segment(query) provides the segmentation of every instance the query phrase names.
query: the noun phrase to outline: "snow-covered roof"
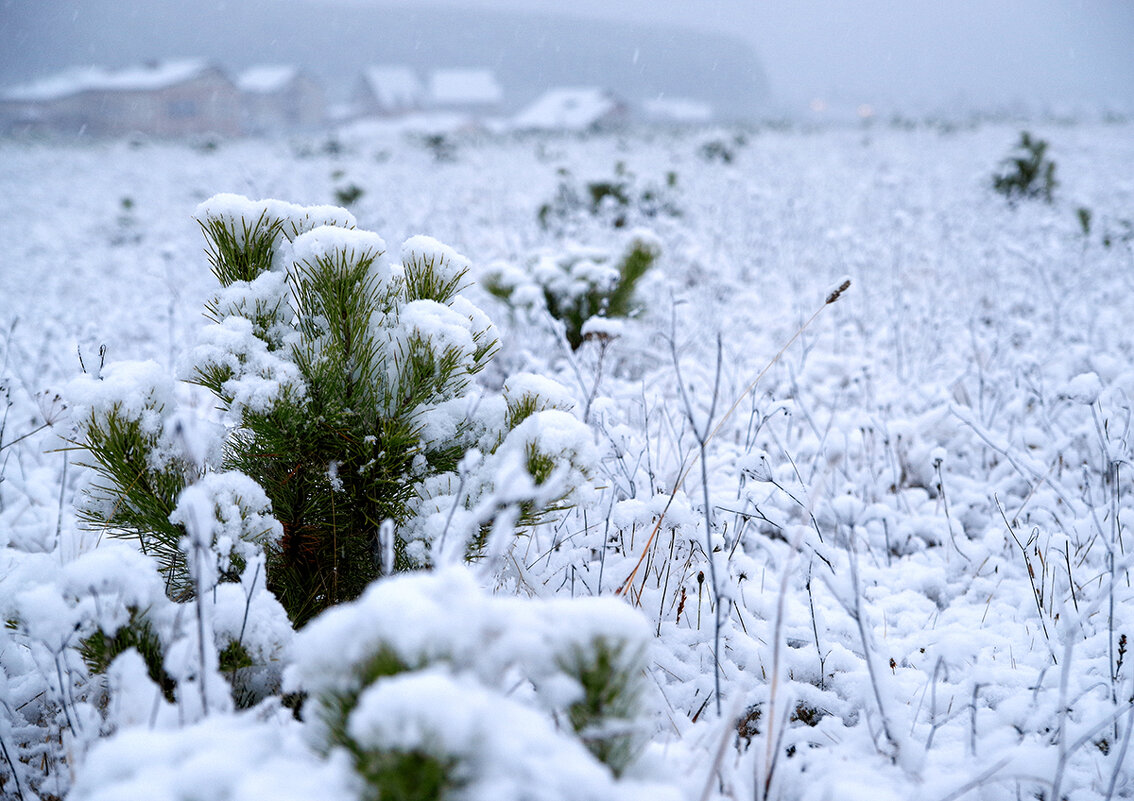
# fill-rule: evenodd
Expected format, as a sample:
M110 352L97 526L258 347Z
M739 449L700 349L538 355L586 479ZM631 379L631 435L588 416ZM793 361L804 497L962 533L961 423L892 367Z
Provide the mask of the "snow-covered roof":
M380 105L390 109L403 109L420 105L424 94L422 84L417 75L411 68L399 65L386 65L367 68L363 73L363 78Z
M548 91L514 117L514 126L521 129L536 129L581 131L593 126L618 107L618 102L608 91L594 87L579 87L575 88L559 88Z
M661 97L644 102L643 108L647 115L653 119L673 122L696 123L709 122L713 116L712 106L703 102L686 98L666 98Z
M409 134L429 135L434 134L450 134L476 129L479 123L471 115L450 111L431 111L427 112L413 112L401 116L385 118L366 118L345 124L336 129L336 136L346 143L361 145L377 140L392 139Z
M487 69L442 69L432 72L429 82L429 94L431 102L436 105L453 105L476 104L492 105L500 103L503 99L503 91L493 72Z
M29 83L11 88L3 93L3 99L18 101L43 101L59 99L85 91L95 90L106 91L135 91L159 89L180 84L195 79L211 68L206 61L194 59L158 63L115 70L110 70L100 67L86 67L76 68Z
M236 81L238 87L241 91L251 93L269 93L282 90L299 75L298 67L282 65L262 65L247 69L239 75Z

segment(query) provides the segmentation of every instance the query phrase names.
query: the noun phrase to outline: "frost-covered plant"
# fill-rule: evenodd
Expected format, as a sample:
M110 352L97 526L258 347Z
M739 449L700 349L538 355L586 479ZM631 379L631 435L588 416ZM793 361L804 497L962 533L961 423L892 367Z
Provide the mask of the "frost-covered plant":
M148 729L170 727L259 702L279 688L282 654L294 633L280 604L263 589L263 572L254 570L246 586L228 582L206 596L208 625L203 642L193 621L193 605L170 602L151 560L131 544L110 541L63 563L45 554L20 560L4 553L5 592L0 593L0 612L6 624L0 630L0 738L8 749L9 767L22 789L41 793L21 797L60 797L94 741L136 724ZM215 668L202 672L196 654L229 648L235 641L245 656L245 666L227 676L231 689ZM14 797L0 766L0 797ZM207 686L208 704L201 703Z
M115 246L129 244L135 244L141 241L142 235L138 228L138 223L135 211L135 200L129 196L123 196L119 203L119 212L116 218L116 228L110 238L110 244Z
M732 164L736 158L737 152L748 144L747 136L742 133L737 133L730 137L721 136L709 139L701 143L696 152L698 156L707 162L719 162L726 165Z
M356 184L352 182L339 187L334 190L335 201L345 206L349 206L354 204L365 194L365 190Z
M443 133L433 133L420 136L419 141L421 146L431 154L436 163L450 163L457 160L457 146L451 137Z
M213 531L221 579L235 579L259 548L267 553L267 582L298 626L328 606L356 597L376 576L430 562L432 541L453 528L452 540L480 544L507 506L519 509L505 516L510 523L531 524L547 509L559 507L586 478L586 428L536 395L489 396L473 382L497 349L492 321L460 294L468 260L428 237L413 237L403 245L399 264L392 263L379 236L356 229L348 211L220 195L197 208L212 268L221 286L205 306L210 322L191 354L187 380L214 393L226 425L209 432L174 407L174 382L154 363L118 363L72 383L71 394L81 409L79 445L89 453L96 476L82 511L87 523L121 536L137 537L159 561L172 597L192 597L183 542L188 517L177 506L188 488L199 485L214 498ZM421 518L445 514L445 525L423 526Z
M70 797L82 801L135 797L143 787L147 798L163 801L192 797L260 799L339 798L408 801L527 799L534 801L673 801L682 796L667 782L676 777L661 764L637 761L647 736L646 701L639 691L651 638L643 616L617 599L541 600L495 597L483 592L470 569L461 565L378 580L359 598L322 614L294 638L287 687L304 697L297 717L274 700L244 713L221 711L177 727L139 720L100 739L81 764ZM617 763L595 744L617 738L633 745ZM596 711L577 725L575 709L581 705ZM134 660L132 676L145 671Z
M585 214L602 220L614 228L623 228L636 221L662 216L681 217L681 211L676 199L677 173L667 172L663 183L643 182L620 161L615 165L613 178L593 180L580 185L567 169L559 169L560 180L554 197L539 207L537 219L543 229L561 231L570 229L577 218Z
M1029 132L1023 131L1013 153L1003 162L1004 170L993 177L993 188L999 193L1011 200L1022 198L1029 199L1042 199L1048 203L1052 203L1054 190L1058 184L1055 178L1056 164L1047 156L1048 142L1039 138L1033 138Z
M152 362L116 362L100 367L95 374L85 374L71 383L66 393L78 403L74 411L84 434L78 443L91 459L78 464L92 468L95 474L87 490L85 504L77 511L81 520L115 535L123 533L139 537L145 550L157 560L171 598L180 598L191 592L184 578L185 562L179 543L184 534L181 525L170 521L181 492L200 477L200 468L187 453L176 425L169 422L173 403L174 382L160 366Z
M79 649L88 668L93 674L106 674L115 659L130 650L136 651L143 659L149 679L160 687L166 700L172 702L175 683L163 668L164 649L153 625L143 610L132 608L127 622L109 633L102 626L81 641Z
M602 635L593 637L587 642L570 646L557 658L557 665L563 673L576 681L582 690L581 696L567 707L567 717L574 731L593 755L619 775L637 757L641 744L641 734L636 719L640 713L642 698L643 659L644 649L640 643L632 643L622 639L610 639Z
M1076 208L1076 218L1078 222L1084 238L1089 237L1091 230L1093 214L1090 208L1082 206Z
M1134 241L1134 221L1127 219L1118 219L1114 221L1113 229L1109 224L1104 232L1102 241L1104 246L1108 248L1115 244L1128 244Z
M293 683L309 695L303 714L315 721L312 737L326 755L343 749L368 786L365 798L437 798L458 787L479 798L492 786L504 797L590 797L585 787L610 787L599 762L617 776L637 757L644 740L642 681L649 635L644 619L616 600L538 601L484 596L465 568L453 567L428 576L420 574L377 582L358 600L323 615L298 636ZM565 764L585 784L573 795L568 786L555 786ZM552 719L569 722L570 730L557 732Z
M636 310L633 299L637 282L655 263L661 251L657 238L647 232L636 231L620 256L601 249L571 248L564 252L540 252L530 256L522 269L505 263L494 265L483 278L485 289L514 308L546 310L553 318L564 323L566 338L573 349L578 349L584 340L584 327L593 317L620 318L631 316Z
M117 711L105 708L105 682L92 677L88 670L107 667L118 655L97 641L99 634L123 647L128 639L147 651L147 660L156 671L162 672L161 649L148 622L137 611L166 603L160 581L144 557L115 543L62 565L48 558L38 561L4 559L4 592L0 592L0 613L5 623L0 629L0 737L6 751L0 771L0 796L19 798L8 779L23 792L51 796L74 768L74 758L101 732L113 729ZM121 647L142 664L139 673L145 678L148 667L132 648ZM135 571L140 563L146 566L140 575Z

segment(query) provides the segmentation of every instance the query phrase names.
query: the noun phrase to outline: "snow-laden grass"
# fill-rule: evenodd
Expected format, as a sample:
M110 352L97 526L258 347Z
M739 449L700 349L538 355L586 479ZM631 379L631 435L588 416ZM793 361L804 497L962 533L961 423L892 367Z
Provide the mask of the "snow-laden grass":
M580 139L460 140L452 163L413 142L343 138L339 155L287 143L223 143L214 153L177 145L0 143L0 275L0 415L0 606L11 626L0 635L0 775L5 795L63 796L76 776L81 797L119 797L132 780L156 797L187 798L196 764L210 764L213 797L280 798L357 793L341 760L317 758L291 716L274 707L208 716L137 691L146 677L139 659L92 678L75 650L75 629L104 612L87 584L157 603L153 586L113 586L126 569L89 562L99 536L76 525L73 501L86 476L60 448L72 422L55 392L80 370L106 359L154 359L172 370L194 344L211 281L192 208L218 191L325 204L348 182L365 190L350 211L391 243L425 232L471 258L475 273L573 242L618 252L635 226L648 226L661 244L659 263L638 283L643 312L609 341L589 341L573 354L547 319L476 296L502 330L503 348L489 384L524 369L567 385L603 454L594 502L519 539L490 582L499 596L613 596L640 610L655 636L647 658L653 739L626 776L674 785L688 798L1107 798L1133 795L1134 673L1126 644L1134 634L1130 397L1134 394L1134 256L1122 222L1134 218L1134 139L1130 125L1032 126L1049 143L1059 183L1054 203L1008 203L991 191L991 177L1020 132L1008 126L750 131L731 164L704 159L701 146L729 132L655 133ZM582 181L612 179L619 161L642 185L678 176L672 195L680 215L634 216L622 230L583 213L563 231L542 229L536 212L556 194L562 167ZM248 637L260 658L289 664L290 637L265 605ZM252 603L251 589L218 606L233 628ZM853 285L835 304L823 300L847 276ZM1092 209L1092 231L1084 237L1075 209ZM566 786L574 761L548 786Z

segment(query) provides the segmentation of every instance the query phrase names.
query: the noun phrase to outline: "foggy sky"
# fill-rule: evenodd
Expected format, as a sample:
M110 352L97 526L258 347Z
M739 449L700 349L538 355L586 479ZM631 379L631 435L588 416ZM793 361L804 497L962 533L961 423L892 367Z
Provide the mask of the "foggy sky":
M0 0L0 84L9 84L70 65L201 54L238 69L248 60L292 61L325 74L352 71L361 64L398 58L435 66L465 66L472 57L504 71L524 73L525 62L542 73L522 75L531 83L601 83L605 74L638 96L709 93L716 104L734 99L746 109L761 104L797 111L816 98L851 107L865 103L896 111L1020 108L1032 110L1106 108L1134 112L1134 3L1129 0L905 0L570 0L333 0ZM381 46L359 46L364 34Z
M441 7L519 8L561 12L567 7L580 16L618 20L637 19L733 34L751 43L762 60L774 92L781 97L799 99L825 95L847 95L849 99L903 100L931 104L967 96L978 102L1069 102L1084 98L1134 102L1134 3L1129 0L783 0L779 2L741 0L572 0L569 4L556 0L417 0L421 3ZM343 0L393 6L383 0Z
M614 20L636 19L736 35L752 45L763 64L774 97L794 106L818 97L846 102L927 108L960 103L971 107L1106 104L1126 110L1134 109L1134 2L1127 0L778 0L570 0L417 0L420 6L539 10L562 13L567 6L578 16ZM397 5L391 0L339 0L381 6Z

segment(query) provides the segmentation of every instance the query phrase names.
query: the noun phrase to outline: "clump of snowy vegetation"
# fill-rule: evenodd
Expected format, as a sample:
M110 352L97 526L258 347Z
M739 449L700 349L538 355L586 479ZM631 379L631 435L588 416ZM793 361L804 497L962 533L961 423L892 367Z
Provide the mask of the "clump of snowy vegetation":
M137 759L142 737L153 737L144 727L127 728L93 748L71 796L75 799L129 798L146 786L148 799L188 798L186 791L215 798L254 798L274 787L278 798L320 797L374 799L503 798L564 799L678 799L676 792L656 782L617 778L648 743L648 720L641 717L645 655L652 642L644 619L616 599L534 601L487 596L467 569L452 565L433 574L419 574L375 582L362 597L321 615L295 639L286 688L305 697L300 724L274 699L245 716L232 716L220 705L194 724L145 744L146 759ZM224 748L259 757L234 771Z
M588 441L582 426L538 395L524 391L490 397L472 381L497 349L493 325L479 309L458 293L469 265L461 255L425 236L406 240L399 264L392 264L378 235L356 229L347 211L222 195L203 203L197 211L219 288L206 304L209 320L189 358L185 379L212 391L224 419L211 431L177 410L172 381L155 363L112 363L71 383L68 393L81 425L78 441L98 476L80 512L87 524L112 535L135 538L157 559L171 599L181 600L195 595L184 537L201 528L204 548L216 551L221 578L236 581L256 554L264 553L266 583L298 626L332 605L356 597L378 576L428 564L447 535L450 547L479 556L491 531L534 522L545 508L565 503L586 479ZM184 507L190 487L202 494L204 510ZM502 472L507 474L506 503L496 489Z
M696 152L699 157L706 162L730 165L736 160L740 151L748 145L748 137L742 132L738 132L730 136L718 136L707 139L698 146Z
M350 206L356 203L361 197L365 195L365 190L356 184L352 182L341 185L334 190L335 201L343 206Z
M1047 155L1049 143L1043 139L1034 138L1029 132L1025 131L1020 133L1020 139L1010 157L1005 160L1002 171L993 177L993 188L1010 200L1031 198L1042 199L1048 203L1053 202L1053 193L1058 184L1055 177L1056 164Z
M909 120L840 128L748 129L745 150L726 169L704 165L699 145L732 133L683 131L494 140L454 134L462 159L441 166L415 141L354 139L335 153L234 142L206 156L181 144L66 146L2 142L0 246L14 264L69 266L11 273L0 310L0 797L21 799L620 798L804 801L823 798L1109 801L1134 795L1131 401L1134 390L1130 238L1118 236L1134 187L1115 178L1134 158L1130 123L1032 124L1033 137L1058 146L1060 191L1048 202L1007 204L988 181L1019 123L922 124ZM649 220L663 257L635 284L633 323L598 316L577 349L565 347L544 313L508 312L482 285L457 281L457 252L410 236L427 230L483 264L528 265L528 255L585 248L617 255L627 232L583 208L566 230L544 230L531 212L556 189L547 161L593 176L621 159L635 176L681 171L680 215ZM282 542L319 531L338 539L340 521L367 539L369 579L297 627L279 596ZM404 495L357 499L363 448L390 411L415 429L408 466ZM203 268L200 225L186 213L237 176L274 197L332 198L341 167L368 192L346 211L221 196L200 207L212 259L235 269L225 278ZM417 373L429 390L399 416L407 353L415 334L426 340L438 368ZM132 236L112 244L105 198L134 197ZM309 450L264 426L262 417L317 433ZM388 254L370 228L410 242ZM523 290L541 307L543 288L524 271ZM440 269L419 269L414 254L443 256ZM107 473L96 449L133 467ZM834 303L824 302L847 274L854 282ZM353 307L368 323L343 337ZM1075 209L1096 209L1087 234Z
M553 198L539 207L537 218L543 229L561 233L577 230L583 217L588 216L599 219L611 227L620 228L641 223L659 217L679 217L681 213L678 201L677 172L667 172L663 183L644 181L626 167L625 162L620 161L615 164L613 177L588 181L581 184L566 168L559 171L559 182Z
M636 284L654 264L660 254L660 243L654 235L644 230L634 231L619 256L601 248L570 246L561 251L543 250L528 256L520 267L502 261L489 268L482 276L482 283L490 293L505 301L512 310L532 318L545 314L562 324L565 336L573 351L581 347L588 325L605 330L637 312L633 301Z
M535 601L486 597L466 570L447 569L435 574L376 583L359 601L323 616L298 637L293 689L309 694L315 741L327 752L341 746L352 755L356 768L374 787L374 797L384 797L381 786L390 780L418 786L417 797L436 798L444 790L461 789L474 797L572 797L614 797L612 778L624 772L646 742L640 706L650 636L643 618L613 599ZM550 721L567 721L567 731L556 732ZM432 699L428 708L419 703L422 696ZM558 770L544 760L561 761Z

